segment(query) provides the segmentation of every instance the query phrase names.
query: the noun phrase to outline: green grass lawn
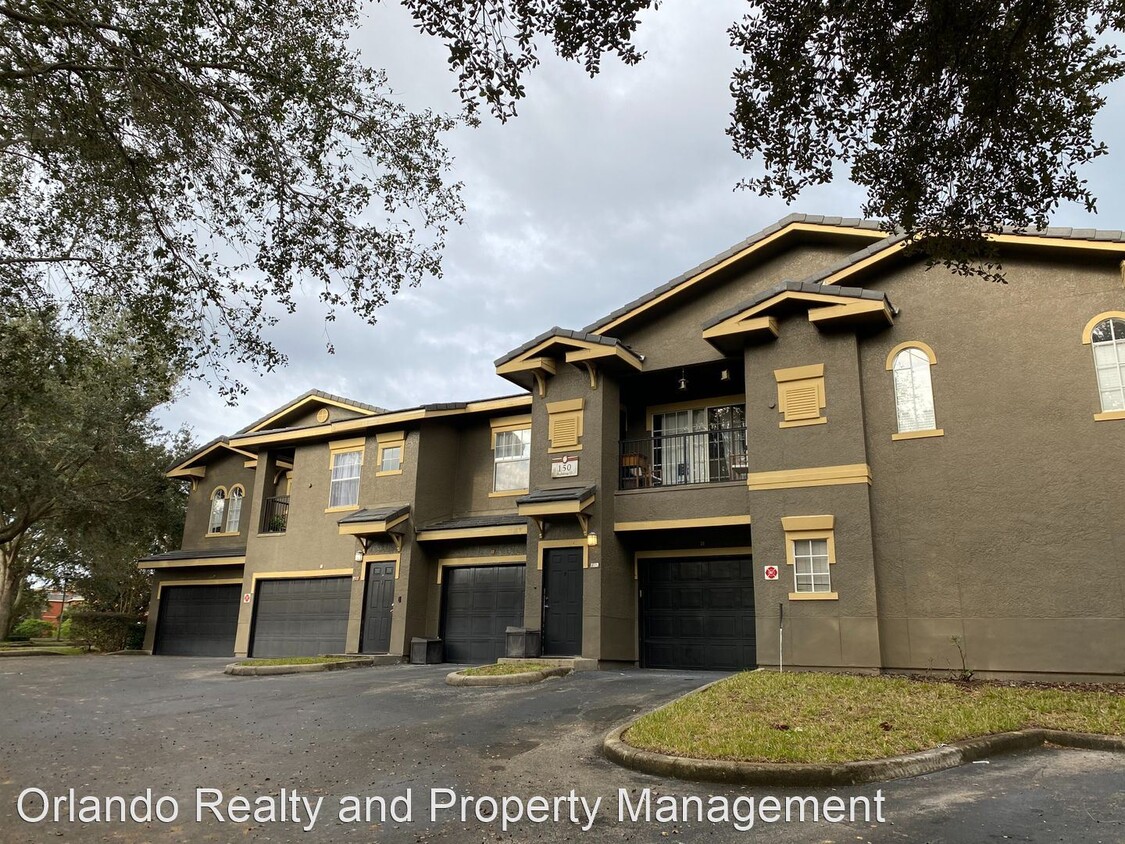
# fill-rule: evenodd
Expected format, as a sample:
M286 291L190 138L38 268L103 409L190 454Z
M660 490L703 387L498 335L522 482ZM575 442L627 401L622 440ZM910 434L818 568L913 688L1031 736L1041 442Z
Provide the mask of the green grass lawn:
M1115 735L1125 734L1125 687L1107 691L1024 687L982 682L967 684L897 678L757 671L739 674L643 717L624 734L628 745L684 757L754 761L830 763L895 756L973 737L1033 727Z
M348 657L330 656L311 656L307 657L271 658L254 658L242 660L235 664L241 666L281 666L304 665L344 662L350 661Z
M541 671L551 668L551 666L543 663L500 663L470 668L460 670L459 674L470 676L500 676Z

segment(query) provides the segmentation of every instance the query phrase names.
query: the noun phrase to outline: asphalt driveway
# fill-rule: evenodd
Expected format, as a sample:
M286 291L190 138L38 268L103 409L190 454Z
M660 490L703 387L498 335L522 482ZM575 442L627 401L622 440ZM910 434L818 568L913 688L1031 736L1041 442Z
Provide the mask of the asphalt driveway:
M0 841L267 841L271 842L602 841L941 842L1125 842L1125 757L1103 753L1044 749L891 784L801 793L670 782L620 769L599 756L600 739L610 727L638 711L658 705L720 675L661 671L588 672L530 687L475 689L444 686L445 666L401 666L283 677L231 678L220 673L225 660L130 657L32 658L0 660ZM791 796L859 798L856 822L758 821L749 829L738 830L735 817L748 801ZM105 797L149 797L160 804L168 822L105 820ZM729 816L694 821L670 816L669 798L700 798L705 812L726 805ZM509 813L523 816L503 829L504 798ZM380 797L397 814L382 823ZM871 820L863 820L864 803L872 807ZM143 818L146 800L133 805Z

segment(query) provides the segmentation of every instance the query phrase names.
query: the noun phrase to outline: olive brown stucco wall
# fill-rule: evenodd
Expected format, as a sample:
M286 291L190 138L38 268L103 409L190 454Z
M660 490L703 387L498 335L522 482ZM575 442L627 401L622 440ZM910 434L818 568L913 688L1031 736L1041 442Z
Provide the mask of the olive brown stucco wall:
M189 493L181 549L196 549L221 548L245 545L252 517L251 497L255 475L254 469L245 468L246 456L224 449L214 453L220 455L207 464L205 477L197 481ZM237 535L230 535L225 532L208 535L212 492L220 486L228 492L236 484L241 484L245 491Z
M1090 346L1081 345L1081 330L1095 314L1125 307L1121 275L1115 261L1085 258L1066 262L1005 256L1006 285L954 277L941 268L908 267L871 285L886 291L900 311L893 329L863 341L861 352L868 417L866 436L873 476L872 499L884 666L894 669L961 669L960 643L969 669L981 672L1038 672L1125 675L1125 513L1106 464L1125 447L1125 421L1093 421L1100 408ZM888 352L897 344L914 339L930 344L938 362L931 369L939 438L891 441L896 428L891 374L884 369Z
M866 242L854 241L847 245L799 244L734 276L718 276L714 282L703 283L679 300L671 316L654 311L652 316L643 316L626 325L608 332L645 356L645 370L649 371L717 360L723 356L702 338L702 327L705 322L720 313L744 302L760 291L786 280L799 280L861 248Z

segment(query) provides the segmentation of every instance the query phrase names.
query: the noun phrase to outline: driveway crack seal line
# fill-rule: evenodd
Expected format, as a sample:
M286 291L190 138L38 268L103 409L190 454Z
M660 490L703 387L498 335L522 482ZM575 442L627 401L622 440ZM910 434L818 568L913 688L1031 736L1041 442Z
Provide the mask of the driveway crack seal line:
M646 713L642 713L611 730L604 739L602 750L607 759L621 766L644 773L683 780L757 786L792 787L822 787L857 785L917 776L966 764L994 755L1031 749L1047 744L1086 750L1125 752L1125 736L1111 736L1034 728L973 738L909 754L881 759L836 763L776 763L699 759L674 756L633 747L624 740L624 733ZM715 684L711 683L688 694L696 694Z

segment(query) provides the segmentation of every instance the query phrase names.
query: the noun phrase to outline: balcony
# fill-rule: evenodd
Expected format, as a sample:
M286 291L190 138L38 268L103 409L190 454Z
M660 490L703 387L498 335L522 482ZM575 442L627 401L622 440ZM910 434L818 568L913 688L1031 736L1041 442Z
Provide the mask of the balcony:
M260 532L264 534L278 534L286 532L289 506L289 496L284 496L265 498L263 506Z
M619 489L626 490L694 484L722 483L746 479L748 469L746 439L746 428L742 426L687 433L669 434L622 440L620 446Z

